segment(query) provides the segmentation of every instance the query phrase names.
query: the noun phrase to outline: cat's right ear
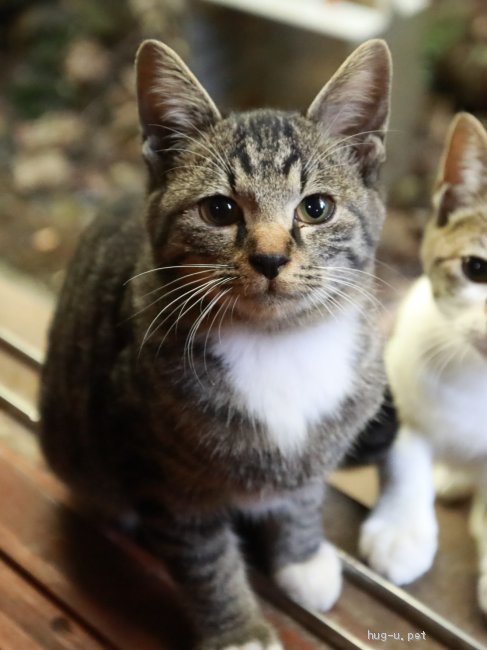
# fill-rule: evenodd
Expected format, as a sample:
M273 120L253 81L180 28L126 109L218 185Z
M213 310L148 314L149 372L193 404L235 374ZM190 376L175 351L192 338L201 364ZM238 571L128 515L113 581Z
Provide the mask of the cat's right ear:
M474 200L487 191L487 134L481 123L474 117L467 113L459 113L453 120L449 130L441 161L433 197L433 203L436 210L436 224L441 227L447 224L450 214L457 209L471 205Z
M141 44L136 57L136 74L138 109L143 138L143 153L151 171L158 173L166 167L171 154L171 150L183 147L191 138L212 126L221 118L220 113L206 91L182 60L171 48L156 40L146 40Z
M392 74L392 64L390 52L386 42L380 39L372 39L359 46L345 61L313 101L307 112L307 117L318 124L328 136L339 139L354 155L366 184L374 184L381 164L385 159L385 149L384 142L388 124L390 109L390 97Z

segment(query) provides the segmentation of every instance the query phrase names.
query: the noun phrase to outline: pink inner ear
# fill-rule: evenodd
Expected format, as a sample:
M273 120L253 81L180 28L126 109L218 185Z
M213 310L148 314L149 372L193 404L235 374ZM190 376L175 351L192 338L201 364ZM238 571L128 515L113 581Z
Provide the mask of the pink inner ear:
M468 125L464 121L460 121L456 127L451 137L443 171L443 181L451 185L459 185L464 181L463 174L465 169L466 157L468 157L468 148L472 146L472 137L475 137Z
M154 87L156 87L156 76L157 54L156 48L150 43L147 43L140 52L137 59L137 85L139 108L142 118L149 122L156 122L158 116L154 110L155 98L152 96Z
M457 116L452 126L444 160L440 182L455 186L463 186L465 190L471 193L477 192L480 187L484 185L487 167L487 134L481 123L470 114L464 113Z

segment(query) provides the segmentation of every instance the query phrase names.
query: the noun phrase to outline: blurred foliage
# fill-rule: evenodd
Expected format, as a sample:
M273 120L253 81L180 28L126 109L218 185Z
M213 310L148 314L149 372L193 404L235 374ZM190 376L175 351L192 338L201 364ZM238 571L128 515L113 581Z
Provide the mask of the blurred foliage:
M59 288L67 260L73 251L81 231L98 212L140 211L145 182L144 168L140 155L139 135L134 92L133 61L137 47L144 38L153 37L164 40L186 57L187 47L183 37L184 0L4 0L0 4L0 56L2 60L2 77L0 81L0 238L0 258L55 289Z
M460 2L449 0L436 1L434 19L430 23L426 35L424 48L427 67L430 74L430 82L433 89L452 99L455 109L459 109L483 112L487 111L487 2L483 0L464 0Z
M443 7L438 9L438 14L435 14L434 20L429 21L426 32L423 52L424 50L425 67L429 74L429 82L434 85L435 77L435 71L438 63L454 44L458 42L467 32L469 20L468 2L464 3L456 3L447 9Z
M35 118L51 108L81 109L89 96L95 94L123 62L132 62L136 45L145 35L146 22L143 18L144 5L148 12L158 4L159 20L154 23L154 33L170 42L175 34L174 15L167 16L166 2L136 2L128 0L47 0L31 2L23 1L18 12L0 10L0 43L11 63L7 79L6 92L18 117ZM87 66L84 75L79 70L73 73L69 65L73 58L73 50L81 43L89 43L92 52L84 52L86 61L80 61L78 67ZM83 50L78 46L78 57L83 57Z

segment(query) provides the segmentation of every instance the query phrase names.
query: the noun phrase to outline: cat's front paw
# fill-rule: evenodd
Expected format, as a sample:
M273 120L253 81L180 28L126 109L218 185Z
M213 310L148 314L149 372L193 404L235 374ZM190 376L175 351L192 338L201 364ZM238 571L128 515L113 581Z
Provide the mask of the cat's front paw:
M366 559L371 567L397 585L407 584L418 578L432 567L437 548L437 524L433 514L415 517L411 516L402 522L392 521L379 515L373 515L366 521L362 527L359 546L361 555Z
M276 583L295 601L304 607L313 610L324 612L332 607L340 595L342 583L341 563L333 546L327 542L322 543L316 554L306 561L287 565L278 570L274 575Z

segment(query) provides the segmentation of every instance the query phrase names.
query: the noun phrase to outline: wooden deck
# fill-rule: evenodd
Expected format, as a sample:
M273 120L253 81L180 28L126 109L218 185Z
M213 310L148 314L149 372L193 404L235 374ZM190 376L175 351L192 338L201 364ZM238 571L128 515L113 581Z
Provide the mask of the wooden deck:
M181 650L191 648L190 630L177 591L162 566L120 533L104 528L76 509L64 487L46 470L38 451L35 436L35 395L50 304L0 278L0 535L0 650L92 650L106 648L117 650ZM438 508L441 532L441 550L432 572L406 590L395 588L356 560L357 532L366 507L333 487L324 517L329 537L340 548L345 570L345 588L339 603L325 616L314 615L289 601L263 574L251 569L252 580L268 619L276 626L287 650L318 650L332 648L369 648L402 646L424 649L450 648L454 650L487 648L487 625L477 607L475 596L476 571L475 548L467 532L466 508ZM345 474L335 482L348 491L355 486Z

